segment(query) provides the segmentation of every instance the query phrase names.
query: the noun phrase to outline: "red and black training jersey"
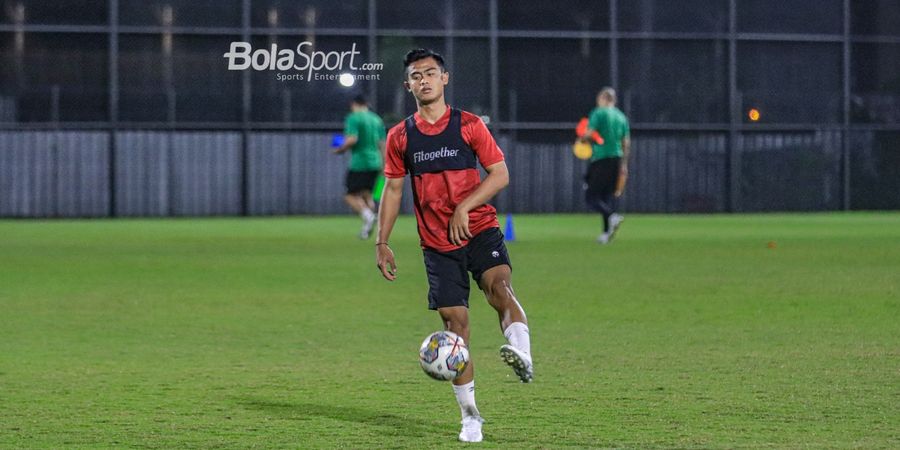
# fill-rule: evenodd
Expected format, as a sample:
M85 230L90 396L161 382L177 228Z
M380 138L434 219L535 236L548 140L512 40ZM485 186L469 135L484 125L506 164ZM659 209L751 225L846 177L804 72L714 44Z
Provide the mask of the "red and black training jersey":
M416 113L392 128L388 133L384 173L387 178L401 178L410 173L416 218L422 247L442 252L447 252L460 248L449 241L449 223L456 206L479 187L481 180L476 161L484 168L505 160L503 154L480 117L448 106L444 115L433 124L428 123ZM499 227L495 207L485 204L472 209L469 213L469 230L474 235L492 227Z

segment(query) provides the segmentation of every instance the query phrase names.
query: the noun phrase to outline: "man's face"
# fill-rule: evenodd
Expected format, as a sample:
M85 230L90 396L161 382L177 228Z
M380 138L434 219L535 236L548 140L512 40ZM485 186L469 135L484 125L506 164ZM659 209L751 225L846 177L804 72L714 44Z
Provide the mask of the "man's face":
M616 101L603 94L598 94L597 97L597 106L598 106L602 108L605 108L616 105Z
M605 96L601 94L600 93L597 97L597 105L600 107L606 107L610 105L610 103L609 99Z
M449 74L442 70L440 66L434 58L429 57L413 62L407 69L407 75L404 84L408 91L411 92L420 104L429 104L443 96L444 86L449 82Z

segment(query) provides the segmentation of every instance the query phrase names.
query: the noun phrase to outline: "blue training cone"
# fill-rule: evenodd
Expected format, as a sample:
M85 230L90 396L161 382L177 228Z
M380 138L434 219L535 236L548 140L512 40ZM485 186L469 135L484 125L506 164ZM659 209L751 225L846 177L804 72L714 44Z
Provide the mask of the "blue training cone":
M511 213L508 213L506 217L506 221L505 225L504 236L505 241L511 242L516 240L513 221L513 217Z
M331 147L334 148L338 148L342 146L345 140L343 134L337 133L332 136Z

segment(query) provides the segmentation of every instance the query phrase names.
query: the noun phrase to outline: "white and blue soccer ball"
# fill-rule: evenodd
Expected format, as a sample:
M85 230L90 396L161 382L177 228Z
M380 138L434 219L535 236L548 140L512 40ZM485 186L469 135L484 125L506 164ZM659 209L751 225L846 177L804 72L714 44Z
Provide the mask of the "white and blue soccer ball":
M468 349L462 337L450 331L438 331L428 336L421 345L419 353L420 364L427 375L436 380L447 381L455 379L464 372L470 361Z

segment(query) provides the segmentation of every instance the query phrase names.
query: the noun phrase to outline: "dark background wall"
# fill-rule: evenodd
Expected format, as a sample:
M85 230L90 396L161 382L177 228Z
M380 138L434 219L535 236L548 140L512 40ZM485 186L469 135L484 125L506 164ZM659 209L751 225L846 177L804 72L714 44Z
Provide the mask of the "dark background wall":
M351 96L364 91L389 124L412 112L414 104L401 85L401 57L410 47L428 46L445 54L452 79L448 97L451 104L486 116L508 155L514 183L496 202L508 211L558 212L583 210L579 178L585 167L569 155L573 124L591 109L597 89L608 84L618 88L621 106L632 122L635 152L625 206L630 211L694 212L900 208L900 6L895 0L561 0L553 2L489 0L419 1L155 0L0 0L0 217L343 213L340 197L345 160L328 155L330 134L339 130ZM332 82L278 82L271 73L227 71L223 55L233 40L293 48L304 39L315 42L316 50L345 50L355 43L366 61L385 63L380 81L361 82L350 90ZM761 112L758 122L749 118L751 108Z

